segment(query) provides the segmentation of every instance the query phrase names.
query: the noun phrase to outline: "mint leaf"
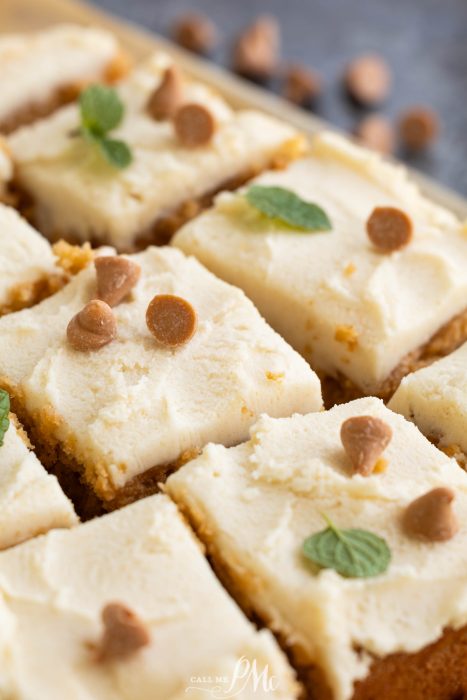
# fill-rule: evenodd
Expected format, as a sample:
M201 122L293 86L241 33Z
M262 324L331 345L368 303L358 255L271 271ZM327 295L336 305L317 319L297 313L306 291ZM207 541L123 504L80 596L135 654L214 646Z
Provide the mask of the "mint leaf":
M329 521L329 527L309 537L304 541L302 550L305 557L321 567L333 569L343 576L349 578L363 578L372 577L385 572L390 564L391 553L385 540L368 531L357 529L340 530Z
M10 401L9 394L4 390L0 389L0 446L3 445L4 440L4 436L8 429L10 424L9 417L10 405Z
M84 139L98 147L109 164L119 169L127 167L132 161L132 153L127 144L122 141L108 138L107 134L121 123L124 112L124 106L114 88L100 85L92 85L83 91L80 96L81 127L80 132Z
M104 137L99 140L100 148L106 159L110 164L117 168L122 169L128 166L132 161L132 154L128 146L123 141L110 139Z
M314 203L306 202L293 192L284 188L272 186L251 185L245 195L248 203L270 218L278 220L294 228L306 231L327 231L332 228L332 224L323 209Z
M117 127L120 123L123 117L124 111L124 106L118 94L115 89L110 87L96 84L88 87L81 93L79 100L82 126L97 136L103 136L109 131Z

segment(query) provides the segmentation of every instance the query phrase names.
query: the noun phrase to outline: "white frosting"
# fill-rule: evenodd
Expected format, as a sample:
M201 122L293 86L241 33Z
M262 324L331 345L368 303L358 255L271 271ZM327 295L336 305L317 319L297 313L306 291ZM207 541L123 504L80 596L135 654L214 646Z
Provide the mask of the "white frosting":
M258 672L266 670L279 687L275 693L255 689L252 680L239 680L231 691L241 700L293 700L297 695L293 674L269 631L257 632L223 590L200 551L199 545L178 514L175 506L165 496L155 496L69 531L56 531L0 555L0 698L46 700L59 699L76 700L199 700L208 697L207 689L218 685L227 690L238 660L244 657L252 664L256 660ZM150 643L128 660L106 664L96 664L86 643L98 641L102 633L101 610L110 601L120 601L136 612L150 632ZM210 675L214 680L203 685L199 679ZM225 683L216 683L215 676L228 678ZM191 685L196 689L185 693Z
M238 195L222 193L213 209L189 223L179 231L173 244L196 256L219 276L244 289L273 327L310 361L313 367L331 375L339 371L350 378L366 393L375 393L383 381L406 354L423 344L447 321L465 308L467 295L467 233L450 213L424 199L402 169L384 162L377 154L362 149L335 135L324 133L314 138L310 157L296 162L285 171L271 172L259 177L255 182L287 188L324 208L333 223L332 232L304 233L282 228L261 216ZM366 235L365 224L374 207L390 205L400 208L410 216L414 225L414 239L404 250L388 255L377 253ZM336 330L349 325L357 341L356 347L336 339Z
M457 447L467 456L467 342L455 352L431 365L407 376L402 382L390 403L390 407L414 422L424 434L439 441L440 446Z
M17 111L31 104L46 102L60 88L78 81L99 78L119 50L117 41L109 32L99 29L82 27L77 25L59 25L41 32L32 34L4 35L0 37L0 63L1 67L0 82L0 121L9 117Z
M112 137L124 139L133 153L133 164L122 170L117 170L106 163L97 150L79 138L68 136L80 124L76 106L64 108L48 119L20 130L9 140L17 164L19 182L35 199L39 228L46 233L72 234L78 239L87 240L91 237L115 245L121 250L132 249L136 235L143 233L160 217L170 213L184 202L195 199L219 187L227 180L253 168L265 167L285 142L297 135L292 128L273 118L254 111L233 112L221 98L206 86L196 83L186 83L185 100L205 105L214 115L218 123L218 128L210 145L193 149L184 148L177 140L171 122L153 120L145 110L149 96L158 84L171 59L159 52L131 74L119 87L126 111L122 125L112 133Z
M58 274L59 270L55 265L55 257L49 243L36 231L12 208L0 203L0 306L8 305L16 288L25 285L32 284L53 274Z
M6 548L45 532L53 528L61 528L70 527L78 522L72 505L61 489L56 478L48 474L33 452L29 450L16 426L12 416L0 450L0 549Z
M324 670L336 700L351 700L354 680L364 678L371 667L371 653L381 657L398 651L415 652L440 637L445 626L459 627L467 623L467 474L426 440L412 424L388 410L380 400L368 397L325 412L276 420L263 416L252 429L250 442L230 449L210 444L199 458L189 463L168 479L166 490L192 514L217 557L231 572L254 608L290 640L300 646L310 662L318 663ZM340 528L363 528L385 538L393 554L388 571L372 579L345 579L332 570L320 570L301 556L303 539L325 528L324 513ZM432 544L409 539L402 530L399 519L411 500L440 485L451 487L456 492L455 509L462 528L450 542ZM383 456L387 461L386 471L367 477L353 475L339 438L343 420L357 415L377 415L392 427L393 437Z
M69 443L78 461L85 463L92 481L102 475L110 480L109 489L117 488L150 467L175 460L184 451L214 441L231 445L246 439L250 425L262 411L278 416L321 409L320 383L306 362L269 327L242 292L218 280L196 261L171 248L149 248L143 253L131 257L141 265L143 275L127 300L113 309L118 325L118 338L100 350L86 353L73 350L65 338L68 321L96 294L95 269L91 266L80 273L61 291L33 308L0 318L0 365L3 375L23 393L26 409L40 417L50 409L57 419L54 429L57 438ZM148 303L156 293L176 294L188 300L198 313L198 328L192 340L176 350L160 347L147 328L145 318Z

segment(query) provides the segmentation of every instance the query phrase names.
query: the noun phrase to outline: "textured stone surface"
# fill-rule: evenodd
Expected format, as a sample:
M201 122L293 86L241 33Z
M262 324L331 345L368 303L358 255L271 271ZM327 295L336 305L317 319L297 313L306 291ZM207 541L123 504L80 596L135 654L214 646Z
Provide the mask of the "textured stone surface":
M394 91L383 112L392 117L406 107L416 103L429 104L439 111L442 121L442 132L438 142L428 153L410 159L411 164L424 171L463 194L467 194L467 0L300 0L240 0L236 2L225 0L138 0L93 0L98 4L162 34L167 34L174 18L187 10L194 10L205 13L214 20L223 32L223 38L213 58L223 64L228 64L230 47L234 35L257 14L268 12L276 15L281 21L283 33L283 56L285 60L305 62L322 72L327 83L323 96L316 108L317 113L341 127L351 129L364 112L351 105L342 93L340 78L344 67L349 58L363 51L379 51L388 59L394 71Z

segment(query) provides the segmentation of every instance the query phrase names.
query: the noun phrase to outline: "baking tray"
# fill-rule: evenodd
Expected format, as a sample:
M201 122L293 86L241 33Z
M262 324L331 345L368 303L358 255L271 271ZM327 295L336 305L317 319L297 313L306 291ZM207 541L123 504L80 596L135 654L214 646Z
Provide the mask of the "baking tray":
M332 125L301 109L291 105L281 98L263 89L250 84L225 70L182 49L161 37L78 0L0 0L0 32L29 31L40 29L55 24L65 22L73 22L104 27L115 33L132 56L137 60L143 58L156 49L163 49L173 56L187 73L213 86L228 99L233 106L256 108L261 109L294 125L305 133L310 135L323 128L336 130ZM409 168L412 178L417 181L426 195L453 211L463 219L467 219L467 200L455 192L444 187L415 170Z

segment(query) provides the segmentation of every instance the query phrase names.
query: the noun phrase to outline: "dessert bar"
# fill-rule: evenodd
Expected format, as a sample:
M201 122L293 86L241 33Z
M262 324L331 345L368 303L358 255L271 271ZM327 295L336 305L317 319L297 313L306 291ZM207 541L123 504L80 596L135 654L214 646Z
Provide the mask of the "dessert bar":
M215 278L193 258L187 258L177 249L152 247L131 257L103 255L73 278L61 291L34 307L0 318L0 351L1 385L10 392L15 408L28 430L44 464L60 476L75 470L109 508L118 506L154 491L166 475L211 440L231 446L247 438L249 427L263 411L275 416L320 410L322 404L319 380L300 355L267 325L243 292Z
M308 697L314 700L402 700L447 700L467 693L467 548L467 474L426 439L413 424L387 409L379 398L364 398L318 413L281 419L264 416L252 428L249 442L229 449L209 444L201 455L169 478L165 489L183 508L206 545L218 572L246 610L260 616L278 635L307 679Z
M198 700L217 688L243 700L293 700L299 696L294 674L269 631L256 631L219 584L203 555L199 544L183 521L173 503L160 494L68 531L55 531L0 555L0 697L16 699L81 700L88 697L94 700L177 700ZM246 674L247 667L257 674L249 678Z
M389 399L404 375L431 360L452 351L467 338L467 231L452 214L424 198L401 167L383 161L379 155L358 147L342 137L323 132L313 139L310 155L279 172L266 173L238 192L219 195L213 208L186 225L177 234L172 244L197 258L221 278L242 288L269 322L323 377L323 390L328 404L363 395L377 395Z
M247 178L274 164L280 165L294 157L302 148L303 140L293 128L272 117L253 110L233 111L220 96L205 85L191 80L181 74L168 56L157 53L133 71L118 87L118 96L109 96L114 111L116 128L109 132L112 140L104 154L96 144L96 130L99 137L109 124L109 108L105 98L98 129L95 123L95 105L102 92L90 93L81 105L69 105L47 119L18 131L8 141L16 164L16 186L26 200L34 222L40 231L52 239L59 237L74 242L109 243L123 253L144 247L150 242L165 242L181 222L195 215L210 199L213 193L227 186L237 186ZM87 130L84 137L82 127L87 123L95 126L94 131Z
M9 133L23 125L28 124L49 114L61 105L74 99L85 84L92 80L114 81L123 76L128 68L128 60L121 50L115 37L105 30L82 27L78 25L58 25L43 31L29 34L0 35L0 64L2 68L0 78L0 92L2 96L0 107L0 132Z

